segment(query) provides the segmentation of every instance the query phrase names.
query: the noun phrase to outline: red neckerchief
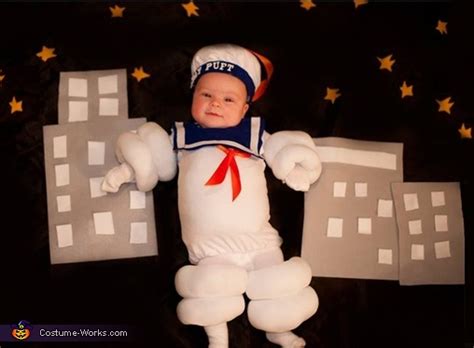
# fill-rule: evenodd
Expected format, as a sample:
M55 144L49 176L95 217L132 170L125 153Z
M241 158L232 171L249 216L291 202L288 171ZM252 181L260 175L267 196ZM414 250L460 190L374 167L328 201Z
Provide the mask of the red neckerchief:
M206 183L207 186L216 185L221 184L224 180L228 170L230 169L231 174L232 192L232 202L237 198L241 191L241 184L239 170L235 158L237 156L245 158L249 158L251 155L245 152L234 148L229 148L218 144L217 148L224 152L226 156L221 162L218 167L213 174Z

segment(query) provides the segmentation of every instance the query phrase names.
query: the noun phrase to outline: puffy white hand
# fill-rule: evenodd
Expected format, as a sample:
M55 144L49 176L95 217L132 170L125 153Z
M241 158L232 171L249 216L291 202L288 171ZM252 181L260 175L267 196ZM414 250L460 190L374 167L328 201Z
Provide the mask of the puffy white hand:
M280 150L275 156L272 163L272 169L274 174L291 188L297 191L308 191L311 184L315 182L319 178L322 169L320 160L316 152L312 149L304 145L288 145Z
M283 181L287 185L291 188L296 191L300 191L304 192L308 191L311 183L309 172L299 165L296 165L290 172Z
M114 193L118 191L121 185L125 183L132 182L134 177L133 169L123 162L120 166L117 166L108 171L102 183L101 187L102 191Z

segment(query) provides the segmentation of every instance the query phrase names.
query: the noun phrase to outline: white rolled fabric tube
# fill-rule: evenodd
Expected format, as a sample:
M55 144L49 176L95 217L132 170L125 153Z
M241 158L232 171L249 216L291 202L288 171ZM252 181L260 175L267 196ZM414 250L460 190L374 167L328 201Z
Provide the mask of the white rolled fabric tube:
M250 272L248 282L246 293L250 299L269 299L282 297L290 295L306 287L310 284L312 277L311 269L308 263L303 259L299 257L294 257L280 264L264 268Z
M319 302L316 292L309 286L292 295L274 299L262 300L253 300L249 303L247 312L251 325L258 329L268 332L283 332L290 331L296 328L303 322L316 313Z
M175 279L175 286L177 291L182 297L189 298L199 298L216 297L240 295L244 293L247 285L248 276L246 270L240 267L232 265L199 265L197 266L190 265L182 267L176 274Z
M230 321L241 314L242 314L245 309L245 302L242 295L236 295L238 296L224 297L202 298L185 298L178 304L177 313L179 320L184 324L188 325L211 326Z

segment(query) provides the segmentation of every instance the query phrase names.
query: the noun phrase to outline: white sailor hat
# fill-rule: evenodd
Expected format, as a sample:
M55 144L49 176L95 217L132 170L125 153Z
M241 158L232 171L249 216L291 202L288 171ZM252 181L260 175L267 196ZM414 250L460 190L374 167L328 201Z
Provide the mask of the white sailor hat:
M230 44L216 44L214 45L206 46L197 51L192 59L191 70L192 75L191 82L191 89L195 86L199 78L207 73L216 72L227 73L240 79L246 87L248 101L255 100L263 94L263 90L268 82L273 70L270 61L264 57L238 45ZM264 65L267 75L266 81L261 81L261 72L260 61ZM261 85L264 85L262 90Z

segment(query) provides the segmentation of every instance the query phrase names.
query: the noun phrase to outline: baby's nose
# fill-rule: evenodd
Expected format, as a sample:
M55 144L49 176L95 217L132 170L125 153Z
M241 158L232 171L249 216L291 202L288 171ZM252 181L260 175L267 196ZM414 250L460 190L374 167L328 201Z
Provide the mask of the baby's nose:
M221 106L220 105L220 103L218 99L215 98L211 101L211 105L217 107Z

